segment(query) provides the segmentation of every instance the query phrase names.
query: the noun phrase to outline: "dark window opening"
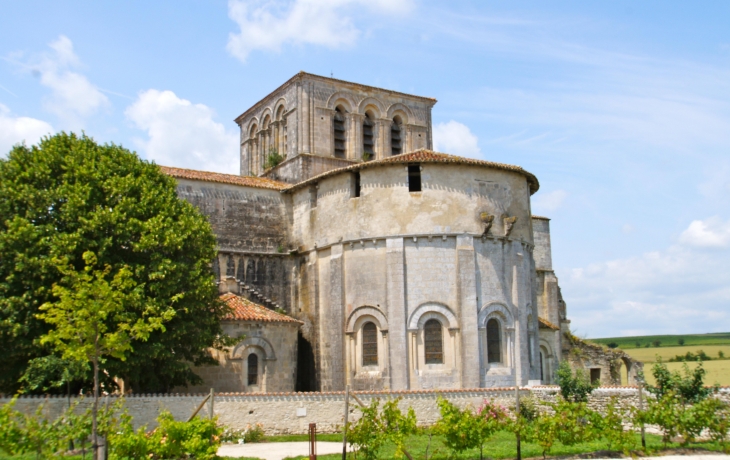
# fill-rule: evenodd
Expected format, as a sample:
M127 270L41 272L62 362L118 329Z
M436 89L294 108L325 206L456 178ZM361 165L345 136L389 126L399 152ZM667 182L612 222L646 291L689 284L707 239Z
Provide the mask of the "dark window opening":
M248 385L258 385L258 356L252 353L248 357Z
M590 380L592 384L600 384L601 378L601 370L602 369L599 368L595 369L590 369Z
M352 175L352 191L351 196L354 197L360 197L361 193L361 180L360 173L355 171Z
M362 366L378 365L377 333L377 326L372 322L366 322L362 329Z
M414 165L408 165L408 180L409 192L419 192L422 190L421 181L421 168L419 164Z
M298 334L297 351L296 384L295 391L300 392L309 392L318 390L316 377L314 353L311 343L303 337L300 331Z
M316 208L317 206L317 185L312 185L309 190L310 194L310 207L312 208Z
M541 383L545 383L544 361L544 359L543 353L541 350L540 355L540 380L543 382Z
M424 330L425 358L425 364L443 364L443 335L441 323L435 319L430 319L425 323Z
M337 158L345 158L346 154L346 141L345 118L342 110L338 107L335 112L333 123L334 129L334 156Z
M400 118L395 118L391 125L391 155L398 155L402 153L402 146L401 131L402 133Z
M373 128L374 124L371 119L369 114L366 114L363 124L363 160L367 161L374 158L374 141Z
M499 363L502 361L501 352L501 342L499 322L494 318L487 321L487 353L488 363Z

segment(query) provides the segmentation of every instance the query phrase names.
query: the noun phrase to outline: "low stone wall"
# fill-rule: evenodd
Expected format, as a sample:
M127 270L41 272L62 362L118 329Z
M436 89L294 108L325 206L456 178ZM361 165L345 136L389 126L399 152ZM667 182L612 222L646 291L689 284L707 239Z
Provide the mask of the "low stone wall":
M309 423L316 422L319 432L334 432L342 428L344 414L345 392L325 392L321 393L271 393L267 394L239 393L218 393L214 399L214 412L219 418L220 423L236 429L244 429L249 425L261 423L267 434L283 434L306 433ZM431 425L440 418L437 401L440 395L460 407L471 405L477 407L486 399L507 406L514 406L515 388L488 389L353 392L366 405L374 398L386 399L401 397L400 408L406 411L409 406L414 408L419 425ZM135 425L153 427L157 416L163 410L169 410L177 420L186 420L204 399L206 394L132 395L125 397L125 406L134 419ZM593 391L589 400L589 407L601 411L613 397L617 397L620 404L626 407L638 405L638 389L634 387L602 387ZM21 397L16 400L16 409L29 413L35 412L39 405L43 405L42 414L54 419L68 407L68 400L64 397ZM532 395L544 403L553 402L559 393L559 388L551 386L521 388L521 396ZM357 404L351 397L349 420L357 420L361 414L356 408ZM730 388L721 388L717 396L730 403ZM80 400L79 411L90 407L91 398ZM116 401L116 395L102 398L102 404L110 404ZM0 404L7 404L11 398L0 398ZM201 411L201 415L208 415L208 404Z

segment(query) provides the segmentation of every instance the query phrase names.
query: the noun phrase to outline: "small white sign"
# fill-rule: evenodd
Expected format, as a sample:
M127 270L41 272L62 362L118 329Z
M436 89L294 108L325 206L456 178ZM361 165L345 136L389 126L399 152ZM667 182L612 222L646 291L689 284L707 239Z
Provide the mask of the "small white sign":
M299 417L305 417L307 414L307 409L305 408L297 408L296 415Z

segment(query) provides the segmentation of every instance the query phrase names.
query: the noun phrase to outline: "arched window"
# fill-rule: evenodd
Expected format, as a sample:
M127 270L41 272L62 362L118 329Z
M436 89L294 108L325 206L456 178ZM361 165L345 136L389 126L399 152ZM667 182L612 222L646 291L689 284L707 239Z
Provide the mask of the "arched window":
M392 155L398 155L402 153L402 140L401 136L402 128L402 123L400 117L396 116L393 120L391 127L391 151Z
M248 362L248 385L258 385L258 357L255 353L250 353L247 360Z
M374 123L371 118L370 114L366 114L365 118L363 122L363 160L367 161L374 158L374 142L373 129Z
M430 319L425 323L424 330L425 356L425 364L443 364L443 335L441 323L435 319Z
M377 333L377 326L372 322L366 322L362 329L362 365L365 366L378 365Z
M334 156L337 158L345 158L346 154L346 141L345 118L343 111L340 107L336 107L335 113L333 121L334 133Z
M500 329L499 322L493 318L487 321L487 353L488 363L498 363L502 362Z

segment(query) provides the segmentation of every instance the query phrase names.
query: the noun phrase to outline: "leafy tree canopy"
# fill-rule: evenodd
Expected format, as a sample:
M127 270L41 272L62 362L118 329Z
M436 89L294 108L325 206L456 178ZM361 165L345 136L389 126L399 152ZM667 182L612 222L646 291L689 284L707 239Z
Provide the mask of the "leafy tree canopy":
M160 391L201 381L190 369L189 364L213 363L205 348L218 345L221 336L220 321L226 310L219 300L209 263L215 257L215 239L208 221L193 206L177 197L175 180L161 173L156 165L141 160L136 154L116 145L100 145L84 135L61 133L44 139L36 146L15 145L6 159L0 159L0 350L0 392L16 392L24 384L27 391L47 390L58 387L59 375L50 344L42 344L40 338L51 331L52 326L39 317L41 305L58 302L59 289L53 290L54 285L68 285L68 271L82 273L87 265L83 254L94 254L94 263L110 283L121 276L134 285L136 301L123 304L128 322L145 321L150 311L167 312L163 326L152 330L143 339L131 337L126 361L112 355L100 364L104 377L123 377L135 391ZM87 371L81 383L89 390L92 375Z

